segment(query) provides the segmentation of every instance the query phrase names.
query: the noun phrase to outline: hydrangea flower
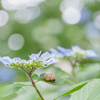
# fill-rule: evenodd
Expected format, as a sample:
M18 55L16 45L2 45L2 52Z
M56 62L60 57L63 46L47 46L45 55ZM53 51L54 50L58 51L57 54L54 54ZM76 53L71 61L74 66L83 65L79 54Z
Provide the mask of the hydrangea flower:
M50 48L51 56L52 57L59 58L63 58L64 57L64 53L63 55L61 52L59 52L56 50L52 48Z
M71 56L72 54L72 50L70 49L66 49L62 47L58 46L57 47L57 48L60 52L64 54L64 56Z
M72 46L72 49L66 49L62 47L58 46L57 49L66 56L68 56L75 57L76 59L76 57L81 58L93 57L97 57L97 54L92 50L84 50L82 49L78 46Z
M5 66L12 68L19 68L24 66L26 62L26 60L22 60L21 58L17 57L16 57L12 59L10 57L6 56L4 58L3 56L0 60L1 62L5 64Z
M85 55L86 53L87 57L94 58L99 56L92 50L85 50Z
M18 57L14 57L12 60L11 58L7 56L0 58L0 61L6 65L7 67L14 68L27 68L29 70L33 68L35 71L35 69L44 67L57 62L58 61L54 58L50 58L51 56L52 55L48 52L46 52L41 55L41 51L37 54L34 53L30 55L29 56L30 59L29 60L25 60Z
M30 55L29 56L30 59L37 60L39 57L42 51L41 51L37 54L33 53Z
M72 57L78 60L80 60L87 57L85 53L85 50L82 49L78 46L72 46Z
M46 52L41 55L41 51L38 54L31 54L31 55L29 55L30 60L31 59L31 61L37 61L37 62L41 62L41 63L43 66L47 66L49 65L57 62L57 59L51 57L51 54L49 52ZM40 55L41 55L41 56Z
M78 54L76 55L80 55L84 58L90 57L88 58L98 57L96 53L92 50L84 50L82 49L78 46L72 46L72 49L73 55Z
M5 64L13 64L13 61L10 57L6 56L1 58L0 57L0 61Z
M61 53L65 56L63 57L67 57L67 58L70 62L75 63L83 59L87 58L91 58L98 57L96 53L92 50L84 50L82 49L78 46L72 46L72 48L70 49L66 49L62 47L58 46L57 47L57 48L60 52ZM55 54L56 54L56 53L55 52Z

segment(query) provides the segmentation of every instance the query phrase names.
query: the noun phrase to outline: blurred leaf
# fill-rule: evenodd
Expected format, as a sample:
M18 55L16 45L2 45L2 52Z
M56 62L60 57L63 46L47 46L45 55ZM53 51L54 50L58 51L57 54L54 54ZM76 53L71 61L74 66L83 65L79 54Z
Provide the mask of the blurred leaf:
M0 96L3 97L7 96L16 92L22 87L22 85L14 84L10 84L12 85L8 85L4 87L1 89L0 90Z
M19 95L15 98L11 100L41 100L41 99L37 93L33 86L23 86L23 87L19 89L19 91L15 92ZM43 95L43 88L38 84L36 84L37 87L41 94Z
M87 64L82 67L77 67L73 68L75 69L76 77L77 75L78 82L82 82L87 80L94 79L100 77L100 66L97 62L96 64ZM73 81L74 81L73 75L72 75L68 78Z
M71 97L70 100L99 100L100 98L100 79L95 79L93 80L85 85L85 86L78 91L74 92Z
M61 93L60 96L58 96L55 100L59 98L60 97L71 94L72 93L80 89L90 81L86 81L72 86L70 87L66 90Z
M17 92L22 86L32 86L31 82L14 82L13 84L9 85L6 86L0 89L0 96L3 97L4 97Z
M42 74L41 74L38 80L39 81L43 81L50 84L55 85L60 85L64 83L65 82L64 79L60 78L62 77L56 76L55 77L56 81L55 82L47 81L44 79L44 75L46 73L44 73Z
M57 76L62 76L67 75L65 76L70 76L70 74L64 71L59 68L52 65L51 66L44 68L44 72L49 72L47 71L54 73L56 75L57 73ZM59 72L59 73L58 74L58 72Z
M81 68L79 74L78 72L77 77L80 82L92 79L97 78L98 78L98 77L100 74L100 66L97 62L96 64L88 64L84 66L86 67Z
M38 80L39 76L36 74L32 74L32 79L34 80Z
M45 99L46 100L55 100L53 99L59 95L60 94L56 91L52 91L54 92L50 92L44 95Z
M67 83L71 85L74 85L75 83L75 82L71 80L71 79L67 77L63 77L63 78L65 81Z
M25 86L31 86L33 84L30 82L14 82L13 84Z

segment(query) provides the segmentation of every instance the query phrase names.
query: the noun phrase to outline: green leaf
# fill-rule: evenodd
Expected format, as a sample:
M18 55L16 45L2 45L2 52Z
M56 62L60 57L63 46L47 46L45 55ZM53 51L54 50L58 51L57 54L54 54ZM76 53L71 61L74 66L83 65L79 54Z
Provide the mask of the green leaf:
M0 96L3 97L7 96L11 94L16 93L18 94L17 98L12 99L15 100L33 100L33 98L36 100L41 100L41 99L32 85L31 82L14 82L13 84L9 85L6 86L1 89L0 90ZM43 90L41 86L37 84L36 85L41 94L43 94Z
M17 92L22 86L32 86L31 82L14 82L14 83L6 86L0 89L0 97L4 97Z
M100 64L96 63L97 64L85 64L84 66L76 67L74 68L75 72L78 82L84 82L85 81L94 79L100 77L100 73L99 75L100 71ZM67 78L71 80L74 82L74 79L72 74L70 77Z
M92 81L88 83L83 87L79 90L73 93L70 99L71 100L100 100L100 79L96 79L92 80Z
M44 79L44 75L46 73L44 73L42 74L41 74L38 80L39 81L43 81L50 84L55 85L60 85L64 83L65 82L64 79L60 78L62 77L56 76L55 77L56 81L55 82L47 81Z
M14 82L13 84L24 86L32 86L32 83L30 82Z
M0 96L3 97L7 96L16 92L22 87L22 85L14 84L10 84L12 85L8 85L0 89Z
M72 86L70 87L66 90L61 93L60 96L58 96L55 100L59 98L60 97L71 94L72 93L80 89L86 84L90 81L86 81Z
M66 81L65 82L71 85L74 85L76 83L74 82L69 78L66 77L65 79L64 77L62 78Z
M38 80L39 76L36 74L32 74L32 79L34 80Z
M97 78L98 78L100 71L100 65L98 64L91 64L93 65L89 64L86 64L84 67L80 68L80 70L77 74L78 81L80 82L92 79Z
M23 86L23 87L18 90L20 91L15 92L19 95L17 97L12 100L41 100L41 99L37 93L33 86ZM36 84L36 86L42 95L43 95L43 88L38 84Z

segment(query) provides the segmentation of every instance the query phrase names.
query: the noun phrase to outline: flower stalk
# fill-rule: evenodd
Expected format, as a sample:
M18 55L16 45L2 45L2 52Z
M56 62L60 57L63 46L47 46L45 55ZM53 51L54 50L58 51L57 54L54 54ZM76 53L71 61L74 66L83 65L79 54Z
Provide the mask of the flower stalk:
M78 80L77 80L75 72L73 66L76 66L77 63L80 63L78 62L84 59L91 58L96 58L99 56L92 50L86 50L82 49L78 46L76 45L77 46L72 46L72 48L71 49L67 49L59 46L57 46L58 51L52 48L50 49L52 56L53 54L55 58L64 58L68 60L71 64L72 68L72 73L76 84L77 82L78 84Z
M72 73L76 84L77 82L78 84L78 82L75 72L73 66L72 68Z
M54 57L53 58L49 52L46 52L41 55L42 50L41 52L40 50L40 52L36 54L34 53L33 52L30 56L29 54L29 60L22 59L18 57L14 57L12 60L10 57L6 56L1 58L0 56L0 61L5 64L5 66L12 68L16 68L24 70L25 73L28 74L28 75L30 78L32 84L38 94L42 100L44 100L44 99L36 86L34 80L32 78L32 74L36 69L45 67L49 66L49 65L57 62L57 58L56 60Z
M44 100L43 96L41 94L37 88L34 81L33 82L32 75L29 75L29 76L31 80L31 82L36 91L42 100Z
M25 73L27 73L29 75L31 82L36 91L42 100L44 100L43 96L41 94L37 87L36 87L34 80L32 79L32 73L33 71L31 70L29 73L26 69L22 68L25 71ZM32 69L33 69L33 68Z
M75 61L74 64L72 62L71 64L73 77L74 77L75 83L79 83L78 82L74 69L73 66L76 66L77 61Z

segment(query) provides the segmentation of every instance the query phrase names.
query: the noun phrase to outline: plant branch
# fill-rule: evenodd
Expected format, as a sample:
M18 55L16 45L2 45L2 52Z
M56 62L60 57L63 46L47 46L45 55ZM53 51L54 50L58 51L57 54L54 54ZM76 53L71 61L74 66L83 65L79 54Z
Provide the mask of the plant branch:
M78 84L78 82L75 72L73 66L72 68L72 73L76 84L77 82Z
M75 82L75 83L79 83L78 82L75 72L73 66L76 64L69 63L71 64L72 72Z
M31 76L31 73L29 76L31 80L33 86L38 94L41 98L43 100L44 100L44 99L39 91L36 86L34 81L33 80Z
M36 68L34 67L33 66L29 74L32 74Z
M36 91L42 100L44 100L44 99L39 91L36 86L34 80L33 82L32 76L33 68L35 67L32 67L32 69L29 73L25 68L21 67L21 69L23 69L29 76L31 80L31 82Z
M21 67L21 69L23 69L29 76L29 73L25 68Z

